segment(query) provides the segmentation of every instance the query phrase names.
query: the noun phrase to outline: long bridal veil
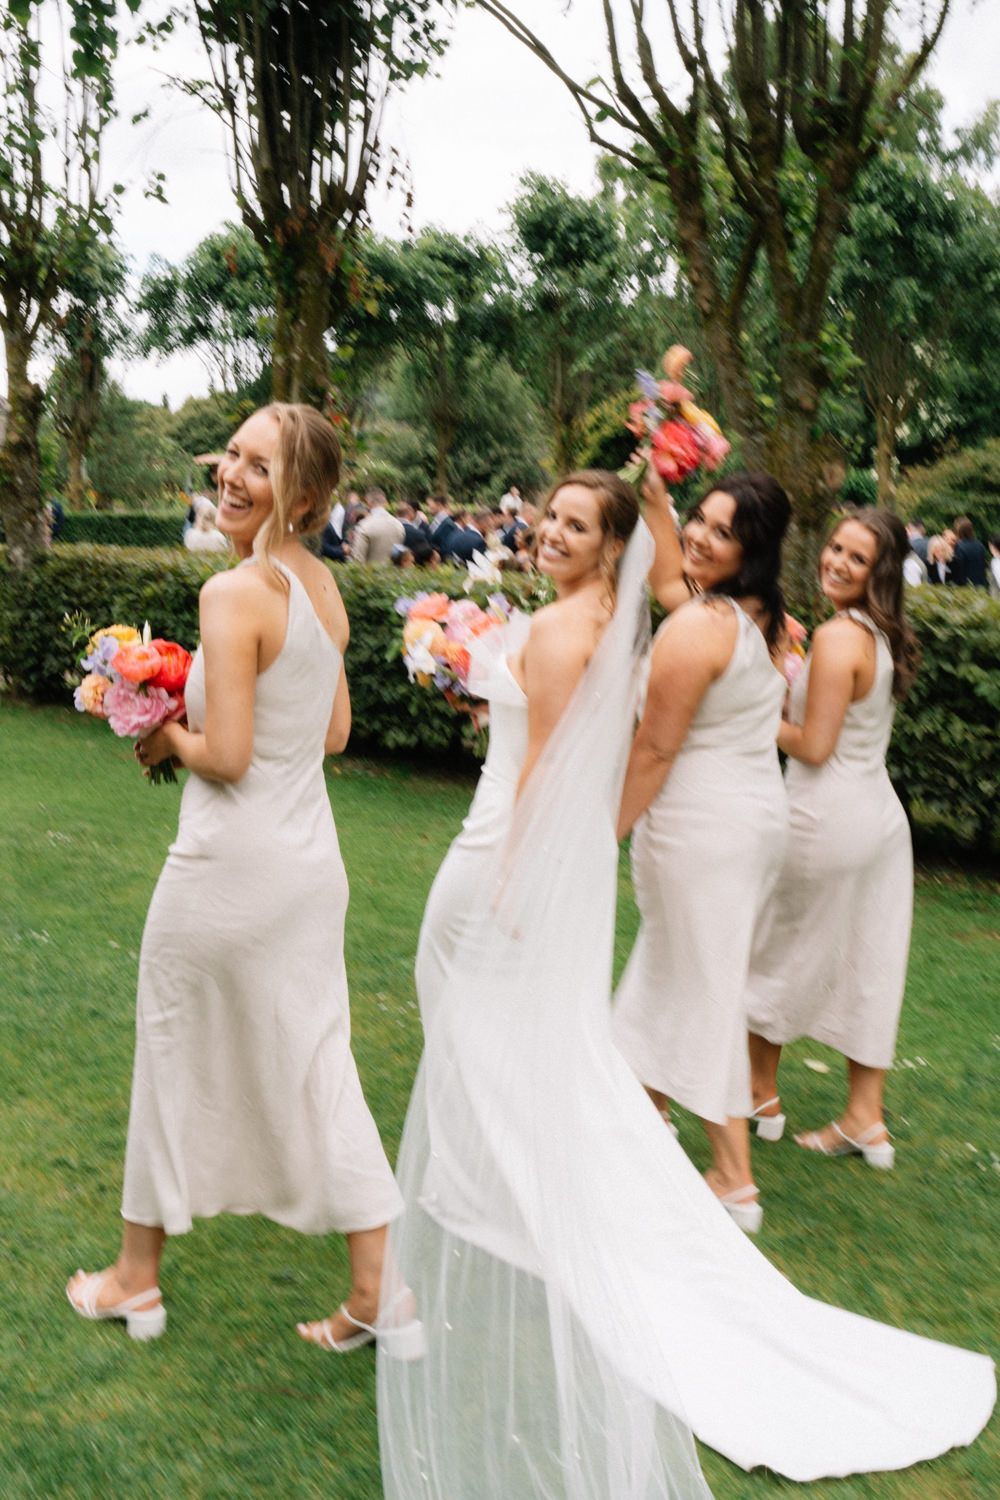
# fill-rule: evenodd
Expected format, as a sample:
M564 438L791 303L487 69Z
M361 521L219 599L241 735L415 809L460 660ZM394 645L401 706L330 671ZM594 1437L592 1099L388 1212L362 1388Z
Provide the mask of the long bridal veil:
M649 532L641 522L621 561L616 612L512 814L509 838L485 856L451 963L434 994L420 993L427 1042L405 1129L398 1171L407 1206L390 1237L393 1273L412 1289L428 1337L425 1358L409 1363L393 1358L390 1342L379 1362L379 1409L386 1500L701 1500L708 1495L686 1423L642 1392L642 1376L657 1364L662 1382L670 1362L643 1308L617 1281L616 1262L627 1264L632 1252L613 1186L629 1165L629 1112L605 1135L608 1071L628 1073L610 1045L609 1006L618 860L614 825L648 631L645 583L653 552ZM630 1074L624 1080L634 1118L653 1114Z
M761 1464L797 1480L903 1467L973 1440L989 1416L996 1388L989 1359L880 1324L803 1295L762 1256L730 1219L658 1116L610 1038L610 996L617 872L614 824L648 630L645 581L653 547L641 523L623 558L616 613L516 805L505 838L484 840L479 856L463 850L463 909L451 958L421 965L420 996L426 1043L398 1163L406 1211L392 1227L382 1322L398 1322L410 1287L426 1330L425 1357L406 1362L387 1337L379 1347L379 1418L386 1500L707 1500L691 1432L747 1470Z

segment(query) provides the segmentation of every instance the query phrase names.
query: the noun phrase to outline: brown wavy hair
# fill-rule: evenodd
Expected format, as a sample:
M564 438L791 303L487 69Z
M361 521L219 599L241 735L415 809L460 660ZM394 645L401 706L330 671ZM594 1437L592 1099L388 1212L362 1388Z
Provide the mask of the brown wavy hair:
M886 638L891 651L894 669L892 693L897 700L904 699L916 677L921 657L918 641L905 617L903 565L910 548L904 524L896 515L884 509L866 507L846 511L840 515L828 538L830 542L846 521L854 521L870 532L877 544L876 557L869 574L862 607Z
M638 497L634 488L614 472L596 469L585 469L562 476L551 488L546 496L542 509L543 517L553 497L563 488L569 485L577 485L592 491L598 498L600 522L605 544L599 566L612 606L617 594L618 559L613 554L615 541L627 544L640 518L640 507Z

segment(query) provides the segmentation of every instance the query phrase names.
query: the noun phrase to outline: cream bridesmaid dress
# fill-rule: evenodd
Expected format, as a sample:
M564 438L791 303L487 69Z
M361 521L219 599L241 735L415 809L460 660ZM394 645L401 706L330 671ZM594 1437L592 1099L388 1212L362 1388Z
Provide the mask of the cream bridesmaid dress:
M342 661L298 577L285 568L289 585L287 634L278 658L257 678L252 762L243 778L229 785L190 774L184 787L179 826L149 908L140 957L136 1046L122 1213L126 1220L183 1234L198 1216L259 1213L292 1228L311 1233L363 1231L384 1224L398 1212L402 1201L362 1092L352 1052L343 941L348 888L323 772L324 740ZM204 667L200 649L193 663L186 696L189 724L196 732L205 722Z
M913 899L912 843L905 814L888 776L885 760L894 718L893 663L888 641L861 610L845 612L875 636L876 676L868 695L848 707L834 753L818 768L790 758L785 779L790 805L791 835L780 879L759 928L751 963L747 1003L751 1030L778 1045L806 1036L829 1045L866 1067L891 1068L907 970ZM803 723L811 664L807 661L792 690L791 721Z
M775 744L786 683L773 666L761 631L734 601L697 599L684 609L733 607L740 627L728 667L706 692L664 786L635 829L632 840L633 879L641 918L640 930L616 996L614 1039L642 1082L703 1118L723 1125L729 1117L747 1117L752 1110L744 989L754 932L779 874L787 833L787 806Z

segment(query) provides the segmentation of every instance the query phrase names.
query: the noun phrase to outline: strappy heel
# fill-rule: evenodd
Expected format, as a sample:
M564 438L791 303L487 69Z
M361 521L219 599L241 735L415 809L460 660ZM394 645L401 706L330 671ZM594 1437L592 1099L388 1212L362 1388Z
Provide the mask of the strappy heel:
M780 1141L784 1132L786 1121L786 1116L783 1112L773 1115L763 1115L761 1112L780 1102L780 1096L776 1096L754 1109L748 1117L749 1121L757 1136L762 1140L770 1142Z
M667 1128L676 1139L680 1137L677 1125L672 1119L670 1113L669 1108L662 1108L657 1111Z
M322 1349L340 1354L346 1354L378 1341L384 1353L399 1360L410 1361L422 1358L426 1351L426 1338L423 1324L415 1316L404 1323L394 1324L389 1316L392 1304L382 1312L374 1324L369 1324L355 1318L349 1311L345 1303L337 1311L357 1332L338 1340L333 1337L331 1318L325 1318L315 1323L297 1323L296 1329L300 1337Z
M890 1170L894 1167L895 1149L890 1140L884 1122L880 1121L869 1127L855 1139L847 1135L836 1121L831 1121L830 1126L839 1138L834 1144L824 1143L820 1132L814 1131L795 1137L796 1143L804 1149L825 1156L861 1155L868 1166L881 1170ZM880 1140L872 1139L884 1133L887 1138Z
M79 1315L89 1320L124 1320L128 1336L134 1340L147 1341L161 1336L166 1327L167 1313L162 1301L153 1307L141 1308L141 1304L161 1295L158 1287L153 1287L104 1309L97 1306L97 1300L108 1276L108 1271L87 1273L80 1270L76 1275L84 1277L80 1282L66 1284L66 1293L70 1304Z
M754 1184L749 1184L719 1198L720 1202L740 1229L751 1235L757 1234L761 1229L763 1220L763 1208L759 1201L758 1190Z

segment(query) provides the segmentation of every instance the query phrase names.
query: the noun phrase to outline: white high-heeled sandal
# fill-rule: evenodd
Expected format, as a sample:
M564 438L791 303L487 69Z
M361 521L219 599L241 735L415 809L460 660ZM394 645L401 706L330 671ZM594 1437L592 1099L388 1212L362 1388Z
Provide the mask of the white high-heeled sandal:
M748 1184L718 1199L737 1225L745 1232L752 1235L756 1234L761 1230L763 1219L763 1208L759 1201L758 1190L754 1184Z
M780 1096L775 1096L752 1111L748 1118L751 1125L760 1139L769 1142L776 1142L781 1140L784 1132L786 1121L786 1116L782 1111L775 1115L763 1115L761 1111L767 1109L772 1105L780 1102Z
M668 1108L660 1108L658 1112L667 1128L675 1138L679 1138L679 1134L678 1127L672 1119Z
M81 1270L76 1273L83 1280L67 1283L66 1292L70 1304L79 1315L89 1320L125 1320L128 1337L144 1342L158 1337L165 1331L167 1319L166 1307L161 1302L151 1308L141 1308L141 1304L161 1295L158 1287L153 1287L104 1309L97 1306L97 1300L108 1276L108 1271L86 1273Z
M819 1131L813 1131L795 1137L796 1143L804 1149L821 1155L833 1157L858 1154L862 1156L867 1165L880 1170L890 1170L894 1167L895 1149L890 1140L884 1122L880 1121L867 1128L857 1139L849 1137L835 1120L829 1123L840 1139L832 1145L823 1142ZM884 1133L886 1138L881 1140L871 1139Z
M384 1309L374 1324L369 1324L355 1318L348 1310L345 1303L337 1310L358 1332L339 1340L333 1337L330 1317L312 1324L301 1322L296 1325L297 1331L304 1340L315 1344L322 1349L340 1354L346 1354L377 1341L385 1353L394 1358L410 1362L422 1358L426 1351L426 1339L423 1324L415 1316L403 1324L394 1324L386 1317L391 1309Z

